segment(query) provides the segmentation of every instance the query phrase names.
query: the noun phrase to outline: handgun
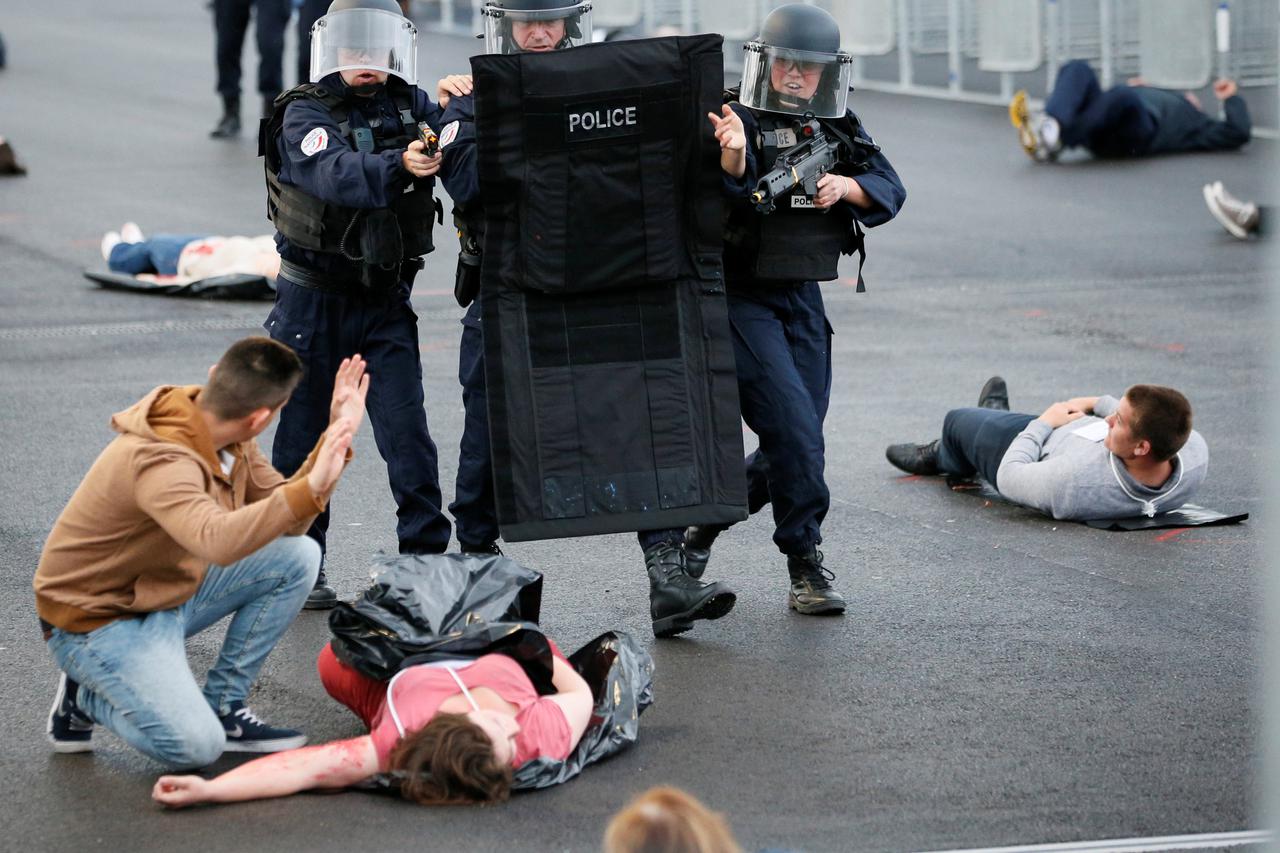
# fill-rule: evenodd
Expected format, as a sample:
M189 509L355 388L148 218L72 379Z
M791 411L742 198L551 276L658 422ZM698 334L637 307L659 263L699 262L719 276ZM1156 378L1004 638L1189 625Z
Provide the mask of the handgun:
M424 153L427 157L431 157L439 152L439 138L435 131L431 128L427 122L419 122L417 125L419 140L423 142L424 146Z

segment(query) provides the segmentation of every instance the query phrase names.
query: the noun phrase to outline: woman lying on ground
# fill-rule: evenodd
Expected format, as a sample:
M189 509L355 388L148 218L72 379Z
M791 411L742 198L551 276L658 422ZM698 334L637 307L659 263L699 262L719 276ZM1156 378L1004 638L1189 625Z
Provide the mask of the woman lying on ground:
M573 752L587 727L594 705L591 689L553 644L555 695L539 696L521 666L503 654L488 654L472 661L448 661L409 667L384 684L341 664L327 644L316 661L321 680L330 695L353 711L369 729L369 735L281 752L251 761L210 780L194 775L160 777L152 791L153 800L174 808L201 803L230 802L284 796L308 789L340 789L385 772L403 774L401 796L422 804L489 802L508 799L514 769L535 758L565 759Z

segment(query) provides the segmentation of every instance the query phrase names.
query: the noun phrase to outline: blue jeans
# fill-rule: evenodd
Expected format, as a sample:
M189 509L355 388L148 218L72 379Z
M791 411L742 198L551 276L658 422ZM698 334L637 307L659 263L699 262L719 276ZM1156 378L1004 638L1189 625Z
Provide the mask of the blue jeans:
M1036 416L983 408L961 408L949 411L945 417L938 455L938 466L943 474L961 477L971 477L976 473L997 489L996 474L1003 456L1014 439Z
M1136 156L1146 152L1156 131L1155 120L1137 93L1130 86L1116 86L1103 92L1091 67L1081 59L1064 64L1058 73L1053 90L1045 105L1046 112L1059 122L1062 144L1067 147L1084 146L1100 157L1117 157Z
M210 566L195 595L179 607L114 621L84 634L54 629L48 645L60 669L80 685L76 701L89 717L147 755L174 768L202 767L217 759L225 746L225 733L218 716L227 712L231 703L245 699L265 659L292 622L314 584L321 559L318 545L309 537L283 537L229 566ZM230 614L234 614L217 659L201 692L186 658L185 640Z
M119 243L110 250L108 261L109 269L114 272L133 274L147 273L163 275L176 275L179 257L186 245L196 240L203 239L205 235L182 235L158 234L137 243Z

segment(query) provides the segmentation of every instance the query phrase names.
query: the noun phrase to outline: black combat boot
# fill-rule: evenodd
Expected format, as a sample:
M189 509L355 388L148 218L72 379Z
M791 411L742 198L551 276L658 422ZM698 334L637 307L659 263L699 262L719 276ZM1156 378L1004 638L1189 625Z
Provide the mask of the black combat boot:
M815 549L807 554L788 555L787 564L791 585L788 601L790 607L800 613L808 615L829 614L833 615L843 613L847 606L845 598L830 585L835 575L823 566L823 554Z
M338 600L335 592L328 584L323 562L322 563L313 589L308 595L303 605L303 609L312 610L326 610L335 607Z
M224 112L218 123L209 135L213 138L230 138L237 137L241 131L240 108L240 100L238 96L223 96Z
M661 542L645 550L646 569L650 580L651 615L655 637L671 637L691 629L693 621L699 619L716 619L728 614L736 602L736 594L720 583L704 583L689 576L685 570L684 555L679 543Z
M500 556L504 554L496 542L488 542L490 543L472 545L464 543L460 543L460 553L464 555L491 556Z
M691 577L696 579L701 578L709 561L711 547L717 537L725 528L719 525L706 525L702 526L691 526L686 529L684 536L685 568L687 574Z
M985 408L994 410L1009 411L1009 402L1007 385L1001 376L991 376L981 389L977 405L980 408Z

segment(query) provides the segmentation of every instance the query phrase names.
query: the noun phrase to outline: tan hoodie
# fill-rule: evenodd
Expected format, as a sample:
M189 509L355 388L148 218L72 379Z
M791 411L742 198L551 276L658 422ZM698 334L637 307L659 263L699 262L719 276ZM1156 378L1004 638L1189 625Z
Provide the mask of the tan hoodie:
M287 481L262 454L254 439L225 448L235 459L230 475L224 474L212 441L194 401L201 386L160 386L130 408L111 417L111 427L120 433L101 453L58 518L46 542L33 582L38 615L53 626L72 632L88 632L115 619L172 608L194 596L210 564L225 565L238 561L285 534L302 535L325 505L328 495L314 496L306 479L316 455L314 450L295 475Z

